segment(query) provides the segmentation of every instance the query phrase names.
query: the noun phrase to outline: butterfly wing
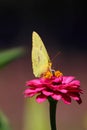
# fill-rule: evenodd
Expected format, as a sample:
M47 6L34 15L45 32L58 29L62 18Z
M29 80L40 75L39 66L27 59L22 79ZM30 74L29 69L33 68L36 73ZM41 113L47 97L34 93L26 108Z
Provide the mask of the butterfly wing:
M49 67L50 59L46 49L43 42L40 37L36 32L33 32L32 37L32 63L33 73L35 76L36 77L40 77L42 73L43 74L46 70L47 72L47 70Z

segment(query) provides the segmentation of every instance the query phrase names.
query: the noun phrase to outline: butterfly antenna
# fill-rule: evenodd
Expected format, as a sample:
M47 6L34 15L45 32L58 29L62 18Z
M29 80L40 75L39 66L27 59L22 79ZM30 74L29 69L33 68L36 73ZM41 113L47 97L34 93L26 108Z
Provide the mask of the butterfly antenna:
M52 58L52 62L61 52L60 51L56 53L56 55Z

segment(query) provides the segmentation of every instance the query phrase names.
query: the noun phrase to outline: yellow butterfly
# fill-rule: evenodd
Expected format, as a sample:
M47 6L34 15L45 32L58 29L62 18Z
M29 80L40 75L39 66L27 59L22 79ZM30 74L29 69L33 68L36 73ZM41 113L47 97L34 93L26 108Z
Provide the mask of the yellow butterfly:
M34 73L35 77L39 77L43 74L49 69L50 69L51 65L51 62L48 54L43 42L38 34L34 31L33 30L32 37L32 61L33 75Z

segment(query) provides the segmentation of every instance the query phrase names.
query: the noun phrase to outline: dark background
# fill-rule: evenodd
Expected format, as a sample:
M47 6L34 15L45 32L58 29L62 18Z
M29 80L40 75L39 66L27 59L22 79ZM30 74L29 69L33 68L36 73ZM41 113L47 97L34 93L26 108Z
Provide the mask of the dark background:
M8 65L0 71L0 107L3 111L8 117L11 123L14 130L23 130L23 121L24 103L24 99L23 92L25 89L24 85L26 81L34 78L32 71L31 60L32 31L36 31L41 37L48 51L51 58L53 58L58 52L62 52L52 61L55 69L60 69L64 75L73 75L81 81L81 87L84 91L84 95L81 95L83 103L79 106L75 101L70 105L66 105L60 101L58 105L57 116L58 128L61 130L87 130L87 22L86 5L85 1L73 0L49 1L43 0L45 1L37 0L39 1L30 0L20 1L10 0L6 1L2 0L0 2L0 49L4 49L13 47L18 46L26 46L26 56L20 58Z
M34 30L40 34L44 40L49 38L51 37L54 41L54 38L57 42L57 44L61 43L61 48L82 50L86 50L87 48L87 22L86 5L85 1L74 0L69 1L71 0L63 1L65 0L57 1L56 0L52 1L47 0L42 1L38 0L38 1L29 0L21 1L14 1L16 0L11 1L7 1L3 0L5 1L0 1L0 47L6 47L16 45L27 44L27 42L31 36L32 31ZM45 44L50 44L49 42Z

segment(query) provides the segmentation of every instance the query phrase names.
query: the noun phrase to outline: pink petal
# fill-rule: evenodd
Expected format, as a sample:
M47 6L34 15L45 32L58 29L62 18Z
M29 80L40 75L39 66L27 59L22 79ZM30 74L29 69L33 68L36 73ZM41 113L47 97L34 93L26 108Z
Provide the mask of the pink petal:
M62 100L63 100L65 104L71 104L71 98L70 97L66 95L62 95Z
M76 86L80 86L80 81L78 80L74 80L69 84L73 85L72 84Z
M72 88L71 85L69 89L69 87L67 88L68 92L81 92L81 90L77 88Z
M28 93L34 93L36 91L31 89L27 89L23 92L27 94Z
M79 96L79 100L76 100L80 105L82 102L81 98Z
M41 80L39 79L33 79L35 80L31 80L26 82L26 86L38 86L36 85L41 86L42 86Z
M34 96L35 94L40 92L45 88L38 88L32 89L34 88L29 88L24 91L25 97L29 96L30 97Z
M62 83L69 83L76 77L70 76L63 76L63 80Z
M44 90L44 87L40 88L36 88L35 91L38 92Z
M67 93L68 91L64 89L59 89L61 90L57 90L63 93Z
M27 97L31 97L35 95L35 92L29 89L26 89L24 92L24 96Z
M52 97L52 98L56 100L60 100L61 99L61 95L54 94L50 96Z
M49 96L53 94L54 93L46 90L43 90L42 93L47 96Z
M31 94L25 94L24 96L25 98L30 97L32 97L36 94L33 93Z
M69 96L73 98L73 99L78 101L79 99L79 97L75 97Z
M70 93L70 95L69 93L70 97L77 101L79 101L80 97L79 93Z
M67 85L66 86L67 90L69 88L74 89L78 89L80 87L77 85L75 85L71 83Z
M37 96L36 99L37 102L40 103L44 102L47 98L45 95L41 94Z
M57 83L59 82L62 82L62 78L63 80L62 76L57 78L56 78L52 81Z

